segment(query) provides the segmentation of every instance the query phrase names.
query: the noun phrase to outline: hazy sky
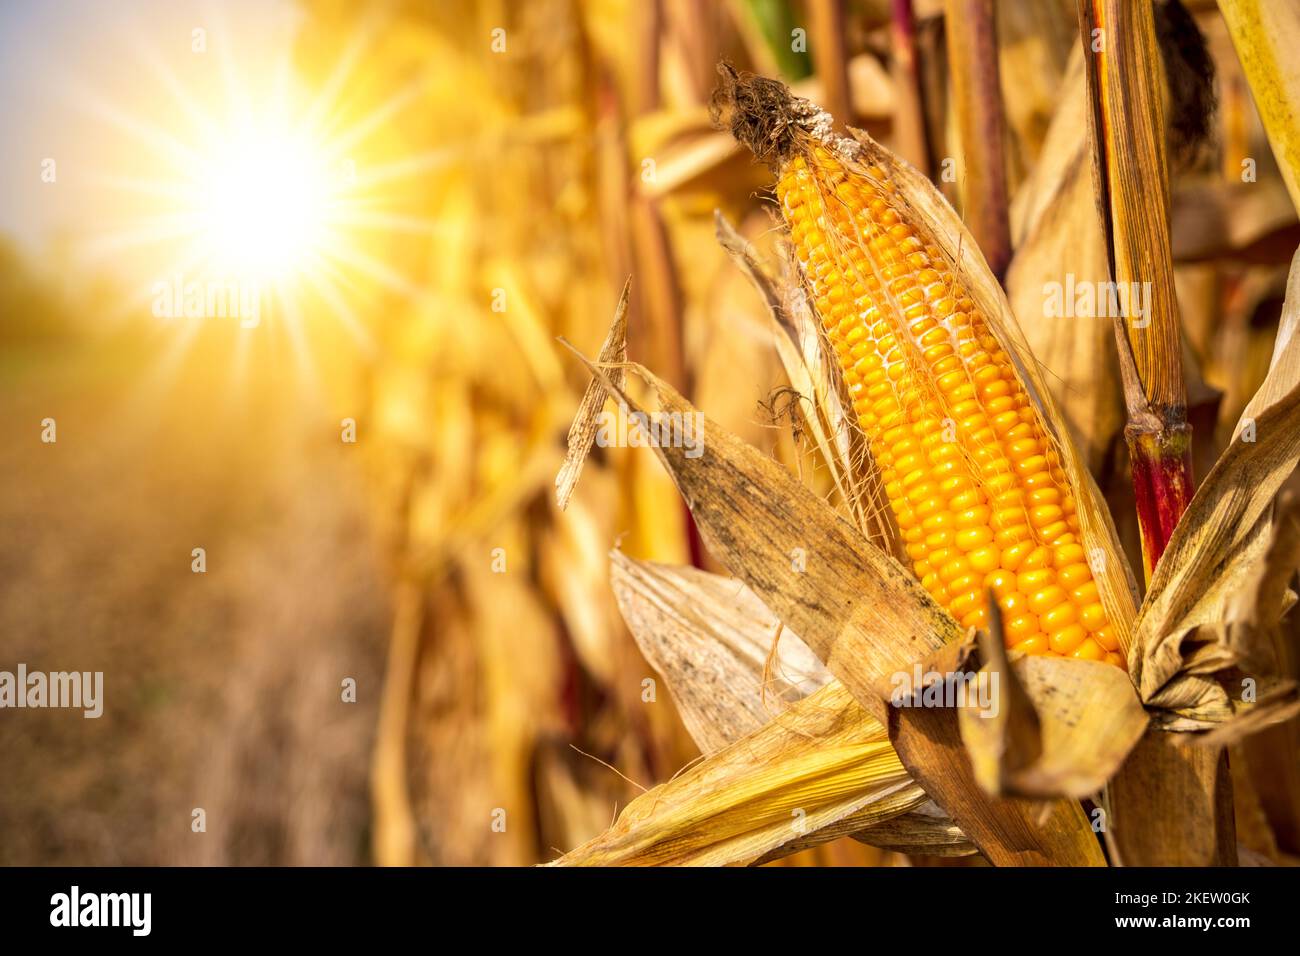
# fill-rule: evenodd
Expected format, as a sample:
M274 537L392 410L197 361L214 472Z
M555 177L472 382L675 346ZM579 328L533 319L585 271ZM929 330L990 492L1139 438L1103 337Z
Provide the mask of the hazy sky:
M97 217L120 211L121 196L107 196L95 175L130 174L149 141L128 128L148 129L187 142L188 122L176 96L167 90L166 75L208 115L218 112L231 76L249 76L284 55L290 46L298 12L288 0L6 0L0 3L0 232L20 238L28 247L38 251L58 236L94 229ZM41 182L42 162L49 157L56 161L56 183ZM192 51L194 29L206 30L206 53Z

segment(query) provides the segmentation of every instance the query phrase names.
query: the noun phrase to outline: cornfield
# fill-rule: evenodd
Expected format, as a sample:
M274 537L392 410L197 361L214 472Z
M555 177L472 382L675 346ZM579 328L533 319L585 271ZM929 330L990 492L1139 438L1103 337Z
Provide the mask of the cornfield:
M5 250L6 312L4 388L12 497L0 667L104 672L104 725L52 713L0 714L0 744L18 771L0 783L0 863L368 863L386 866L1287 866L1300 862L1300 483L1300 72L1300 6L1265 0L505 0L356 4L294 0L284 69L306 90L332 178L311 254L276 255L275 307L246 325L148 314L124 276L180 275L181 238L138 220L144 199L103 201L113 240L73 230L70 302L34 298L40 270ZM50 531L21 516L61 508L83 484L125 481L124 507L160 518L110 520L107 501ZM199 71L239 54L263 15L250 5L193 51ZM85 209L122 189L133 153L105 151L83 180ZM74 795L35 738L73 755L87 733L109 750L72 775L96 784ZM150 96L195 102L171 81L128 105L95 103L100 121L137 133ZM236 251L268 258L276 223L236 222ZM189 108L164 110L150 142L178 133ZM126 192L166 200L171 186L141 177ZM105 329L74 319L88 307L119 317ZM124 546L89 592L71 587Z

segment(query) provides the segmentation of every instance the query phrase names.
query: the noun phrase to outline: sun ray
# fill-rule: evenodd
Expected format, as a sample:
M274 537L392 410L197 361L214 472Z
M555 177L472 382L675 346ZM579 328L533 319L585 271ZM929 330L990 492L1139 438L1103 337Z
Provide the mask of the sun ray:
M180 141L166 129L141 120L111 102L89 88L72 83L69 88L69 94L76 106L84 112L133 137L143 144L160 151L168 157L176 170L183 172L201 161L201 155Z
M111 306L101 319L107 327L119 326L133 316L142 312L157 316L157 303L159 295L159 283L169 280L166 278L157 278L153 282L141 284L135 292L122 296L116 304ZM173 259L163 276L170 277L187 274L201 262L201 252L191 251L187 256Z
M326 154L332 158L337 159L345 155L347 151L362 143L375 131L427 90L428 82L423 74L418 78L406 84L368 114L348 128L344 133L330 140L326 147Z
M464 151L449 147L402 158L398 160L368 168L357 176L356 184L358 188L371 188L396 180L428 173L463 160Z
M354 70L362 55L373 39L376 15L370 14L359 31L349 38L341 54L303 116L303 128L322 136L326 132L322 125L329 118L329 111L337 102L344 85L353 74Z
M174 212L140 219L129 228L119 228L88 240L83 246L86 262L93 264L120 253L141 247L173 242L194 236L200 228L189 216L183 213Z
M233 58L232 53L234 47L224 9L220 4L204 3L205 15L213 24L210 46L215 47L226 97L228 112L242 122L252 112L250 98L240 79L240 71Z
M375 340L352 308L336 287L334 280L337 271L325 264L320 271L307 273L307 279L324 303L330 308L352 340L368 359L374 356L376 348Z
M193 183L185 180L175 179L164 179L95 170L89 170L82 177L86 183L145 197L181 202L186 200L193 190Z
M129 32L127 41L137 59L156 78L178 106L197 134L201 141L210 141L219 135L219 130L210 116L205 113L194 98L190 95L174 72L148 43L134 30Z
M387 289L409 298L418 298L422 290L405 276L390 266L370 256L354 245L323 249L322 253L333 261L355 269L374 279Z
M296 381L303 390L304 396L311 398L313 402L318 403L322 400L322 386L314 363L311 359L309 342L305 333L305 321L296 297L282 295L277 289L276 300L282 311L284 320L283 326L288 335L295 367Z
M395 213L360 210L340 210L331 219L331 223L360 229L375 229L397 233L411 233L423 235L434 235L446 227L435 220L425 217Z

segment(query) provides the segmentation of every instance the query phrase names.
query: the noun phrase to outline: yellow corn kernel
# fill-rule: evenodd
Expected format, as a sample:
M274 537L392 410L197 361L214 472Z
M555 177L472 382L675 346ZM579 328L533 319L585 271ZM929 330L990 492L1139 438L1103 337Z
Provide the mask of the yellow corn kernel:
M1068 655L1085 641L1087 634L1081 626L1075 624L1066 627L1052 634L1048 641L1052 650L1059 655Z
M1103 628L1096 631L1091 635L1098 645L1108 652L1119 652L1119 646L1118 639L1114 637L1109 628Z
M972 569L985 574L995 571L1000 567L1000 551L995 547L983 547L970 552L967 557Z
M1063 601L1043 612L1040 618L1043 629L1048 633L1053 635L1062 629L1075 624L1079 614L1077 606L1069 601Z
M1080 623L1091 631L1105 630L1107 617L1101 603L1091 603L1084 606L1080 613Z
M1004 639L1006 644L1013 647L1040 634L1038 618L1030 614L1021 614L1004 620Z
M1079 563L1066 566L1060 569L1058 573L1058 580L1065 587L1075 588L1088 583L1092 583L1091 569L1085 564Z
M1050 655L1050 649L1048 641L1045 635L1038 633L1031 637L1012 645L1012 649L1031 655Z
M1073 651L1070 656L1076 658L1097 661L1104 660L1106 653L1094 639L1088 638Z

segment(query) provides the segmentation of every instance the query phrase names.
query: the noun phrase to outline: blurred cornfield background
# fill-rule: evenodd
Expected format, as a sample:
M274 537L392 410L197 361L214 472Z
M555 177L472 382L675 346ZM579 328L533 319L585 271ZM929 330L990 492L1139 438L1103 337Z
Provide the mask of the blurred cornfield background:
M522 865L548 861L599 833L627 801L698 757L668 692L625 631L608 584L608 552L715 570L672 483L646 449L597 448L567 511L557 510L553 485L586 372L558 338L594 357L630 275L630 351L721 424L830 494L829 482L800 435L759 297L714 238L716 209L761 247L773 244L768 172L709 124L708 103L720 58L775 77L869 132L933 178L960 211L968 206L941 0L535 0L356 3L298 0L292 63L311 89L333 89L339 125L366 123L363 163L395 170L386 185L391 219L366 239L367 263L345 285L351 312L367 332L365 346L324 322L312 329L316 390L301 396L269 331L249 347L238 390L211 359L235 349L231 332L205 329L164 390L138 397L168 339L145 320L101 327L92 320L113 279L6 245L1 262L5 542L0 548L0 663L106 670L111 714L97 723L50 712L0 718L0 862ZM1193 82L1170 84L1172 228L1198 464L1214 460L1266 370L1300 225L1217 5L1159 0L1170 59L1196 65L1183 16L1202 31L1215 74L1213 114ZM1012 252L1072 207L1052 186L1087 141L1075 0L998 0L996 25ZM1043 316L1042 282L1097 269L1093 237L1082 233L1027 262L1011 261L1012 302L1083 443L1136 565L1141 565L1122 435L1123 409L1107 320ZM1236 761L1241 842L1266 855L1300 854L1294 809L1250 778L1250 753ZM786 863L906 863L906 858L843 840L791 857ZM1252 738L1256 763L1294 752L1292 725ZM190 547L218 540L209 577L189 574ZM46 414L61 421L57 457L32 438ZM342 417L357 421L357 446L337 442ZM358 704L339 703L342 678L358 680ZM191 807L207 809L207 833L191 833Z

